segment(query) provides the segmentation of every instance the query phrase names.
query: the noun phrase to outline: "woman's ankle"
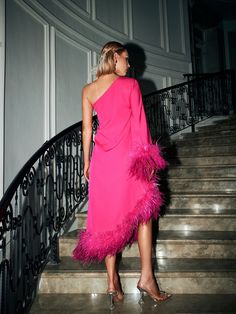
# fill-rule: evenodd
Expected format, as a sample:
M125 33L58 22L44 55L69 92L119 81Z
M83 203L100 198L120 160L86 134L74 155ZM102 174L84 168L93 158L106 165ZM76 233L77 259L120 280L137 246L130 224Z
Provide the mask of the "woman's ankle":
M149 282L155 281L156 281L156 280L153 273L147 273L145 274L141 274L139 281L139 283L144 284L151 283Z

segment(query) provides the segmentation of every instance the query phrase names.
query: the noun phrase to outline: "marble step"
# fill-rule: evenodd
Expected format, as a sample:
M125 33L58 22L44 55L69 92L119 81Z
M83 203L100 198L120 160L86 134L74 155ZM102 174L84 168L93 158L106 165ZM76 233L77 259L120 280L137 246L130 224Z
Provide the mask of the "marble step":
M212 146L204 145L206 146L201 145L197 146L186 146L178 147L177 150L177 158L180 156L184 156L188 157L193 156L191 157L204 156L217 156L217 155L221 156L233 154L235 155L236 153L236 143L230 145L218 145Z
M158 258L216 258L226 259L231 258L236 258L236 231L191 231L187 230L163 230L159 231L157 236L156 243L153 254ZM77 231L73 231L68 233L60 239L60 256L71 256L73 250L76 244ZM139 257L139 251L137 241L130 247L126 247L122 253L122 257Z
M220 210L221 209L234 209L236 204L236 194L228 194L221 191L214 193L190 193L182 191L179 193L171 193L171 196L169 195L166 196L166 204L167 208L172 209L180 209L178 208L187 209L211 209L211 208Z
M174 166L174 165L189 166L187 165L200 166L205 166L209 165L209 166L213 165L217 166L216 165L222 166L220 165L235 165L236 161L236 154L232 155L226 156L212 156L192 157L187 157L179 156L176 158L169 161L170 164Z
M154 261L155 276L157 276L159 285L161 289L179 294L192 294L196 293L205 294L231 294L236 292L236 259L197 259L187 258L169 259L161 258ZM73 260L69 257L62 257L60 265L48 266L42 274L39 283L39 293L103 293L106 291L107 279L104 263L86 265L82 265L78 262ZM125 293L137 293L136 286L140 276L140 262L139 258L122 258L119 266L119 270L122 286Z
M231 116L226 117L228 116L222 116L222 118L216 116L214 117L213 118L213 123L212 125L221 125L236 124L236 116L234 115L229 115ZM214 119L214 118L216 118L218 119Z
M208 179L203 178L199 179L200 178L196 178L193 180L186 178L174 178L176 179L169 178L167 182L168 186L168 187L172 193L184 191L201 193L202 192L212 192L219 191L229 193L236 193L236 179L234 178L227 178L222 177L218 178L206 178Z
M230 131L236 131L236 123L228 122L228 123L216 125L215 124L213 125L198 127L197 128L197 132L207 134L209 132L215 132Z
M223 116L223 119L216 120L215 123L218 124L226 124L230 122L231 123L236 123L236 116L234 113L233 115L229 115L227 118L227 116Z
M231 124L233 125L226 125L212 126L207 128L207 127L198 128L196 132L194 133L198 133L204 135L211 135L212 133L216 135L216 134L219 135L232 134L236 135L236 124Z
M159 218L158 222L158 230L164 231L165 230L180 231L184 230L185 232L192 231L236 231L236 209L210 209L173 209L167 210L165 214Z
M194 138L205 138L203 137L209 138L207 137L211 138L216 136L219 137L225 137L229 136L229 137L233 136L236 137L236 131L234 128L233 130L229 129L225 129L223 130L220 129L216 130L212 130L214 131L209 130L205 132L200 132L184 133L183 138L187 139Z
M221 209L223 210L215 209L174 209L166 211L165 215L159 217L158 224L158 230L189 231L236 231L236 209L229 210ZM86 226L87 213L85 211L84 213L76 214L77 224L78 229L84 229Z
M223 142L224 144L225 145L230 145L234 143L236 143L236 137L235 135L231 135L217 136L219 135L211 136L202 136L194 137L194 135L192 135L190 139L190 136L189 136L185 138L177 140L175 142L178 147L183 146L199 145L199 144L212 146L217 145L222 145Z
M135 313L149 314L155 312L159 314L172 314L176 313L189 314L232 314L232 309L236 309L236 300L235 295L217 294L177 294L172 289L173 295L169 301L155 304L150 298L146 297L145 302L141 307L139 304L139 294L137 289L136 292L131 294L125 294L124 302L118 304L114 312L120 314L137 314ZM100 314L111 313L108 309L108 301L107 296L104 292L100 294L91 293L83 294L47 294L47 293L38 295L30 311L30 314L80 314Z
M166 177L169 178L189 178L193 180L196 178L202 178L221 177L230 178L228 177L236 178L236 165L223 165L219 166L210 165L206 166L179 166L175 167L170 166L168 169Z

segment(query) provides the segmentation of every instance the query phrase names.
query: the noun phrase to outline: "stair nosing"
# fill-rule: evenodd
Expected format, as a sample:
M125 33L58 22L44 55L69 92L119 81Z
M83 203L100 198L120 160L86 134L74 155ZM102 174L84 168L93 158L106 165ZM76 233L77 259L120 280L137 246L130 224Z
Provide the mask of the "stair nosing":
M161 273L167 275L168 273L183 274L207 274L207 276L211 276L227 274L228 277L230 274L234 274L236 277L236 268L228 268L229 264L236 265L236 259L202 258L154 258L153 261L157 265L158 269L155 269L155 273ZM61 266L51 267L46 267L44 272L42 273L41 277L54 277L56 276L70 273L74 275L77 274L80 276L85 276L88 274L91 276L101 275L102 274L106 275L106 271L104 263L101 265L99 265L100 269L96 269L88 268L91 266L83 266L78 262L74 261L71 269L66 268L71 265L66 264ZM120 268L119 273L125 276L133 276L136 272L140 277L140 259L137 257L133 258L125 257L122 261L121 266L124 265L125 269ZM134 265L132 270L132 264L128 265L133 261L138 261L138 264ZM62 257L65 261L69 259L69 257ZM210 268L215 270L209 270L209 264L212 267ZM189 268L188 265L191 265L192 268ZM81 268L77 267L79 264ZM177 268L175 270L173 266ZM163 266L161 265L166 264Z
M196 180L194 181L200 181L198 182L205 181L235 181L236 177L236 174L235 177L214 177L210 178L208 177L198 178L200 177L196 178L195 177L185 178L181 178L183 177L178 178L178 181L188 181L192 179ZM168 178L168 181L172 181L176 180L176 178Z

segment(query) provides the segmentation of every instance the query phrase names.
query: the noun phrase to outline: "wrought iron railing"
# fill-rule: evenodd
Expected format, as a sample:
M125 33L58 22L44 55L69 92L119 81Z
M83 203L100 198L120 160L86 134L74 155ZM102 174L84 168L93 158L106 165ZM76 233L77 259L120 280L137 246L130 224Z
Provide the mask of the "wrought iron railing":
M0 203L0 314L23 314L28 312L36 293L39 274L43 271L45 265L49 262L57 264L59 260L58 239L69 227L74 218L75 211L87 198L87 186L83 174L83 161L81 131L81 122L68 128L44 144L31 158L20 171L7 190ZM193 128L197 122L215 114L228 114L234 110L232 95L233 74L230 70L219 74L209 75L202 78L196 78L187 82L170 87L151 94L144 97L145 109L153 140L165 135L170 135L189 126ZM97 121L94 117L94 134L97 127Z
M17 175L4 195L0 203L0 314L6 314L27 313L36 294L38 277L48 262L55 264L59 262L58 238L67 229L74 218L75 211L85 199L87 195L87 186L83 174L83 160L81 134L82 123L80 122L68 128L47 142L34 154ZM96 119L94 119L94 130L96 130Z
M222 72L210 74L202 74L198 75L194 74L186 75L188 79L186 82L166 88L148 95L143 98L145 107L146 114L153 140L158 140L162 137L168 137L177 132L189 127L194 131L195 125L199 122L214 115L226 115L235 112L235 107L236 103L235 94L236 89L234 71L230 70L227 70Z

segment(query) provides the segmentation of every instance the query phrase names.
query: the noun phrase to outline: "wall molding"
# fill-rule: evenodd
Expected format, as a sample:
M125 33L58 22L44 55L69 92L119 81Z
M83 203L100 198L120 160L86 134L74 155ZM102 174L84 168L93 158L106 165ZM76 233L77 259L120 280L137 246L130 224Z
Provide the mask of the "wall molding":
M61 29L61 30L64 34L68 33L71 38L74 37L78 42L82 43L86 46L91 48L91 49L95 48L98 52L101 46L97 43L87 38L81 34L77 32L68 26L60 20L54 15L48 11L39 3L35 0L30 0L31 5L36 9L38 13L42 14L46 17L48 21L53 23L53 25L57 30Z
M87 83L91 82L92 64L92 54L91 50L79 43L75 41L62 32L56 29L55 30L55 37L57 37L63 39L63 40L76 48L81 50L87 54L87 60L88 64L87 75L88 79Z
M56 135L56 86L56 77L55 58L55 32L55 28L52 26L50 26L50 111L49 115L50 119L50 137L52 137Z
M65 6L67 6L73 10L80 15L84 17L89 18L91 17L91 5L90 0L86 0L86 10L83 9L72 1L73 0L59 0L60 2L63 1Z
M181 37L181 46L183 55L187 56L186 55L186 46L185 41L184 39L186 35L185 28L186 25L184 25L184 7L183 0L180 0L180 21Z
M118 36L121 40L125 40L127 37L127 35L116 30L112 29L112 31L111 31L108 25L104 24L103 23L96 19L95 10L95 0L91 0L92 2L91 4L92 12L90 15L91 19L87 17L87 21L83 18L79 16L72 11L58 0L50 0L52 1L59 7L62 9L70 16L76 21L84 26L91 31L97 33L102 37L107 36L107 40L110 40L110 37ZM103 32L105 31L106 33Z
M94 33L98 35L97 41L92 40L75 30L57 18L54 14L50 12L43 6L35 0L28 0L36 9L48 19L49 19L55 24L55 28L62 28L64 33L68 32L70 35L70 37L73 36L81 42L81 41L92 49L93 49L94 45L96 50L100 52L100 47L105 43L103 42L109 41L115 38L117 40L122 42L126 42L134 39L134 42L141 44L144 49L148 52L155 54L160 55L167 58L173 57L177 60L184 60L186 56L182 54L175 53L168 51L165 46L168 41L165 38L164 31L167 27L165 20L165 15L164 18L160 17L161 21L163 18L163 27L161 43L162 47L153 46L147 43L141 42L133 38L133 24L131 21L127 22L127 31L128 35L125 35L115 30L111 30L106 26L97 20L94 14L95 7L94 9L95 4L94 0L91 0L91 19L86 18L82 18L73 12L67 7L58 0L52 0L56 5L62 9L78 23L82 25L87 28L89 32ZM127 16L129 19L132 14L132 6L131 1L125 0L123 1L127 1ZM165 12L165 0L159 0L159 6Z
M128 1L128 13L127 11L128 15L127 17L128 19L128 24L129 30L128 32L130 41L131 40L133 40L133 22L132 7L132 2L130 1Z
M164 46L164 37L163 30L164 32L163 24L163 20L162 16L163 12L163 7L162 0L158 0L158 5L160 21L160 46L154 45L152 45L145 41L140 40L142 39L137 38L133 35L134 42L135 41L139 42L139 44L141 43L143 47L145 47L146 50L151 52L152 51L155 53L159 53L163 54L164 51L165 53ZM131 9L132 11L132 6Z
M31 8L28 4L23 1L25 0L13 0L14 2L26 12L33 18L37 21L43 25L48 25L47 21L40 15Z
M160 18L160 27L161 43L161 48L164 49L165 49L164 34L164 20L163 16L165 15L162 14L164 9L162 0L159 0L159 4Z
M124 27L125 32L124 32L127 37L129 38L129 20L128 22L129 11L128 0L123 0L124 2Z
M167 8L166 1L163 2L165 3L164 8L165 25L166 31L166 51L169 55L170 57L179 58L187 57L186 52L185 35L186 37L185 27L187 27L184 22L185 21L184 16L184 5L183 0L179 0L179 11L180 27L181 39L180 37L181 45L181 52L177 52L173 51L170 50L169 28L168 27L168 12Z
M4 191L4 138L5 134L4 129L5 127L4 118L5 112L4 114L4 109L5 87L5 0L0 0L0 199L3 195Z
M120 38L122 40L127 40L128 36L128 21L125 21L125 17L127 19L128 14L127 11L128 11L127 7L127 2L126 0L122 0L123 2L125 14L124 15L124 33L121 32L115 29L111 29L113 30L111 31L110 27L98 19L97 20L96 11L96 3L95 5L96 0L91 0L92 2L92 20L94 24L95 28L94 31L96 31L96 27L98 27L106 31L106 33L113 37L116 36Z
M49 25L47 24L45 25L44 26L44 139L45 141L49 139L50 137L50 62L49 58L50 54L50 46L49 41L50 43Z
M43 40L44 44L44 131L43 138L44 136L44 141L48 140L50 137L50 123L49 119L50 113L50 95L49 86L50 78L49 63L50 65L49 56L50 52L49 43L50 38L49 37L49 23L38 14L22 0L14 0L15 3L26 12L36 21L43 26L43 30L44 36Z
M164 1L163 4L163 18L164 28L165 44L165 50L168 54L170 52L169 45L169 34L168 36L169 32L168 23L167 8L166 1Z

